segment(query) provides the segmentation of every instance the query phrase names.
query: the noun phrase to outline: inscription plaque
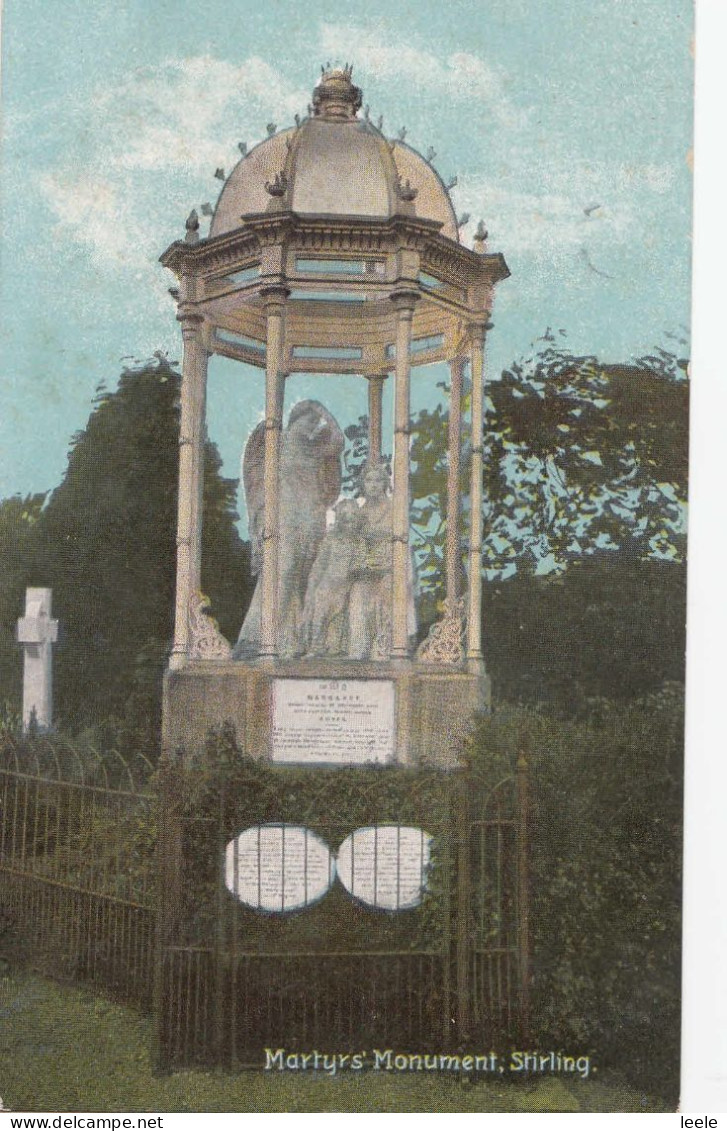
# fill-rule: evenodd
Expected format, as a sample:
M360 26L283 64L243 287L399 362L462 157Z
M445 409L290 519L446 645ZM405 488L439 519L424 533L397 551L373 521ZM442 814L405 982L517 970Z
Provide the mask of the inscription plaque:
M349 893L363 902L383 910L399 911L415 908L420 904L427 885L427 877L431 856L432 837L422 829L392 825L388 826L375 826L357 829L342 842L337 855L337 870L339 879Z
M291 911L308 906L324 896L333 882L336 874L335 860L328 847L314 832L303 827L285 824L269 824L248 828L227 844L225 858L225 885L242 902L259 911L278 912Z
M394 757L394 722L395 696L393 682L384 680L275 679L273 687L272 759L279 763L311 763L343 765L391 762Z

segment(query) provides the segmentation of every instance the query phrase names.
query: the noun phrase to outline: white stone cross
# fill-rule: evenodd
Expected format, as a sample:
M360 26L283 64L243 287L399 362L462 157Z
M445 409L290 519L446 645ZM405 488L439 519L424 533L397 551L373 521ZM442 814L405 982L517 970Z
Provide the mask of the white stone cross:
M24 647L23 716L23 732L27 731L34 717L38 729L49 730L52 724L52 646L58 639L58 620L51 619L51 608L52 590L48 588L38 588L28 587L26 591L26 602L25 615L17 621L17 639Z

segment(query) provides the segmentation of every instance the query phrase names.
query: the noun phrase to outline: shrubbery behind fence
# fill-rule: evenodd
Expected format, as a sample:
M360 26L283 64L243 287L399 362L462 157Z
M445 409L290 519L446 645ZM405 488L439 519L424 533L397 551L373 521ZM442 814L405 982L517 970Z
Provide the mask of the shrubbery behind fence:
M347 1040L422 1050L479 1046L522 1030L527 1009L527 913L524 772L489 786L465 774L395 768L312 772L243 761L222 735L202 767L172 763L157 772L143 756L132 759L42 736L0 740L0 905L20 959L46 975L91 986L157 1016L159 1060L166 1065L200 1062L237 1067L260 1065L265 1046L296 1039L314 1048L343 1047ZM379 909L335 883L319 903L276 916L242 906L225 887L225 861L230 841L244 830L303 828L336 850L355 834L367 841L422 832L432 844L424 899L412 909Z

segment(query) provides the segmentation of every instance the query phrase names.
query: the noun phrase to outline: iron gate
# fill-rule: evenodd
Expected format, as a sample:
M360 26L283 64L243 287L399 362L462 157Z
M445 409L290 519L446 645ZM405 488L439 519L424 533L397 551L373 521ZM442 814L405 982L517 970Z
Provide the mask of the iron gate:
M261 1068L268 1049L350 1053L379 1047L421 1053L476 1045L480 1049L523 1029L527 1012L527 917L525 871L525 768L489 789L472 774L385 767L367 770L296 770L250 764L224 768L192 799L185 802L179 767L167 767L161 859L162 890L157 998L160 1061L167 1065L198 1062ZM342 881L340 872L317 901L297 908L271 910L246 904L225 883L226 862L239 834L261 838L258 829L284 843L287 828L341 852L364 834L371 841L401 841L401 830L421 830L431 839L424 894L419 904L385 909ZM356 870L354 847L348 853L350 875ZM379 856L368 847L368 867Z

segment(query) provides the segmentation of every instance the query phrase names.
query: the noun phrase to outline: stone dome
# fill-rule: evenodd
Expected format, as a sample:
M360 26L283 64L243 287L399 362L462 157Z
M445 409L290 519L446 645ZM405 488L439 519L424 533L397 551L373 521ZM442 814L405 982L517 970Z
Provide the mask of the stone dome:
M243 215L267 212L275 199L279 199L283 207L301 215L336 216L384 220L401 212L442 223L441 234L458 243L458 228L452 203L440 176L428 161L403 141L387 139L367 117L358 118L362 93L352 82L350 68L324 71L314 91L311 113L295 127L274 134L248 152L230 174L223 187L211 223L210 236L218 236L241 227Z

